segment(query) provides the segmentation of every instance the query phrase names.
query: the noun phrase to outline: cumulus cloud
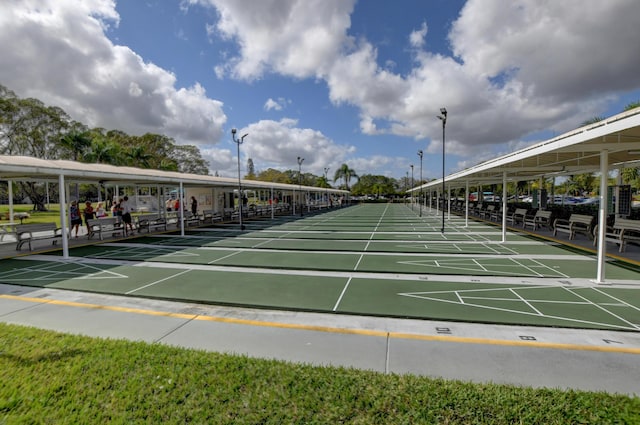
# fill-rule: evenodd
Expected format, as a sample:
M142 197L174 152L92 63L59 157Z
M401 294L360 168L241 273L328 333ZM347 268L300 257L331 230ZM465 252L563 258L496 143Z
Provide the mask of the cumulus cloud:
M428 141L427 153L441 152L441 123L435 118L441 106L448 108L447 151L467 161L497 152L507 152L532 133L547 129L561 132L575 127L587 118L602 114L603 107L619 94L640 88L640 59L633 49L640 43L639 8L637 0L588 1L588 8L582 0L511 0L468 0L452 24L448 39L453 55L429 51L429 15L420 27L404 35L406 45L397 47L411 56L410 69L402 69L389 59L379 62L377 46L361 34L349 34L356 0L181 0L185 14L193 4L215 9L217 18L203 29L210 40L236 43L238 49L219 52L220 62L211 66L218 78L233 78L243 82L258 81L271 74L296 79L312 79L326 84L328 100L335 105L350 105L357 109L361 134L375 136L393 135ZM176 75L147 61L127 47L113 44L104 33L120 23L114 0L31 0L22 2L0 2L0 54L5 65L0 66L0 82L24 97L31 96L62 107L77 119L94 126L122 129L130 133L161 132L184 142L203 145L212 170L233 170L235 150L208 148L222 139L222 128L226 121L222 102L210 98L199 83L177 88ZM245 127L250 134L242 153L252 156L257 168L295 168L297 156L303 156L308 170L320 175L326 166L336 167L346 160L376 171L375 163L392 165L395 159L357 158L354 146L341 146L317 129L299 128L296 121L286 119L279 121L261 120ZM264 111L282 111L290 101L274 97L263 104Z
M109 27L118 25L119 17L113 0L35 0L23 2L0 2L0 54L4 65L0 67L0 82L22 97L35 97L48 104L60 106L75 119L94 127L115 128L134 134L149 132L160 133L173 137L180 143L204 144L220 139L226 118L221 102L208 98L203 87L197 83L190 87L177 88L175 75L143 59L126 46L114 45L104 33Z
M412 47L420 48L424 46L425 42L425 38L427 34L428 28L426 22L424 22L419 30L413 31L409 36L409 41Z
M218 76L229 74L234 78L246 80L254 80L260 78L266 72L273 72L297 78L313 77L321 74L343 47L346 34L351 22L350 17L356 0L188 0L188 3L214 6L220 16L215 26L218 35L223 38L236 40L240 49L238 56L229 59L226 64L217 67L216 72Z
M640 88L639 59L630 49L640 42L640 28L635 22L638 11L637 1L629 0L590 2L587 8L582 0L550 1L516 0L507 4L499 0L469 0L452 26L449 39L454 56L450 57L425 50L428 30L428 18L419 29L407 34L415 65L408 73L399 74L386 64L379 65L376 47L364 38L355 39L348 34L353 2L292 0L260 2L260 6L248 8L243 0L207 0L221 15L216 27L220 36L237 40L241 51L227 72L237 79L260 79L266 72L301 78L314 77L326 81L330 100L335 104L350 104L360 109L361 133L373 135L390 134L431 140L429 150L436 151L441 144L440 123L434 117L441 106L446 106L450 112L449 140L452 154L475 155L486 150L486 145L497 145L499 149L534 132L550 128L560 132L573 128L587 117L596 116L617 93Z
M271 110L282 110L282 106L277 102L271 98L269 98L265 103L263 108L268 111Z
M263 109L266 111L274 110L279 111L283 110L287 105L291 103L291 100L280 97L276 100L275 100L271 98L268 99L263 106Z
M304 166L305 172L311 172L317 175L322 175L325 167L337 168L348 156L355 152L355 147L348 145L339 145L319 131L307 128L299 128L297 120L285 118L278 121L268 120L261 120L238 131L248 135L242 146L241 159L242 164L246 163L246 158L252 158L257 171L265 170L271 168L282 170L297 169L297 157L305 157Z

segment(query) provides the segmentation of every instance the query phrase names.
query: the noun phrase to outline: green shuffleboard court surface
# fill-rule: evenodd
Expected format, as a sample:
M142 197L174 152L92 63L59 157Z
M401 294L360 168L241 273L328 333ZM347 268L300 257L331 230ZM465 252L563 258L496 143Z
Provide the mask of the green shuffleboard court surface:
M439 231L440 218L428 214L421 218L405 204L367 204L301 217L279 217L273 220L248 221L243 232L234 222L186 230L185 235L175 232L100 243L96 242L70 249L70 258L63 258L60 251L0 261L0 283L224 305L469 322L640 331L640 270L633 264L610 260L605 266L607 285L596 285L597 262L594 255L515 232L507 232L504 243L500 229L486 224L471 222L467 228L463 219L451 217L444 234Z

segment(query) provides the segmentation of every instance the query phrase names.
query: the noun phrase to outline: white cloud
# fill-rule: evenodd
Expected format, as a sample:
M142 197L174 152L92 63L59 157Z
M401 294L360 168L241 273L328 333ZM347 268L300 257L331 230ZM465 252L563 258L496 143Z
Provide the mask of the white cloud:
M356 42L347 34L353 2L292 0L260 2L258 7L246 8L246 2L234 0L208 0L220 12L219 35L239 41L240 52L229 70L235 78L258 79L268 72L301 78L314 77L327 81L330 100L336 104L347 103L360 109L361 131L365 134L391 134L431 140L430 151L441 144L440 122L434 118L440 107L445 106L450 112L448 143L452 153L467 155L487 151L482 146L503 144L521 139L530 133L550 128L565 131L600 113L608 102L619 93L640 88L640 60L633 47L640 43L640 27L635 22L640 11L640 5L633 0L592 1L586 7L583 0L550 1L516 0L507 4L500 0L469 0L454 23L449 38L455 57L447 57L424 50L429 23L408 34L408 46L414 54L415 67L407 75L395 74L387 64L378 65L376 47L362 37Z
M425 43L425 38L427 34L428 30L428 25L424 21L421 28L412 32L409 36L409 41L412 47L418 48L422 48Z
M265 103L263 107L263 109L267 111L271 110L275 110L279 111L283 109L283 106L279 103L271 98L269 98Z
M339 145L317 130L297 127L297 120L286 118L279 121L262 120L239 130L242 134L249 133L242 146L241 161L243 167L249 157L253 159L257 172L271 168L282 170L297 169L297 157L305 158L303 167L306 172L311 172L317 175L322 175L325 167L337 168L349 155L355 152L355 147L347 145Z
M266 72L273 72L297 78L313 77L321 74L343 46L345 36L351 22L350 17L356 0L189 0L191 4L213 5L217 10L220 17L215 29L221 38L237 40L240 50L239 55L217 68L216 73L221 76L223 70L235 78L246 80L258 79Z
M222 109L222 103L208 98L203 88L198 83L188 88L176 88L176 77L171 73L151 63L146 62L128 47L115 45L105 36L105 30L119 24L119 16L115 9L115 2L110 0L30 0L18 2L0 2L0 55L4 64L0 67L0 82L22 97L35 97L48 104L60 106L75 119L91 126L118 129L134 134L149 132L165 134L175 138L178 143L202 144L220 140L226 117Z

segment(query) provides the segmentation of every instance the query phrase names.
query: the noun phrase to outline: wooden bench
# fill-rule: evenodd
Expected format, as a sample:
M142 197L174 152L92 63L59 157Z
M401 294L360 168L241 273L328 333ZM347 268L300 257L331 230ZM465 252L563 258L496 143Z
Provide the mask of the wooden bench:
M222 221L223 219L222 214L213 210L203 210L202 221L203 223L207 222L214 223L217 221Z
M489 219L493 221L501 221L502 213L502 211L501 206L497 206L492 210L494 211L491 211Z
M124 234L124 228L123 223L120 217L103 217L105 218L91 219L87 220L88 230L88 237L90 240L93 236L98 235L99 239L103 241L104 237L103 234L111 233L112 237L118 234Z
M164 217L159 214L143 214L136 217L138 233L141 233L143 229L146 229L148 233L152 230L158 229L167 230L167 221Z
M527 209L523 208L516 208L511 214L507 214L506 220L513 225L517 225L520 222L524 221L525 217L527 214Z
M539 210L533 215L527 215L524 217L523 226L525 229L529 225L534 231L538 229L538 227L547 226L551 231L552 227L552 211Z
M481 203L476 204L476 205L471 212L472 214L477 216L481 216L483 212L486 208L486 205Z
M584 233L590 240L593 236L593 227L594 217L590 215L571 214L569 220L561 219L555 219L553 227L553 236L555 237L559 231L564 232L569 234L569 239L574 239L577 232L578 233Z
M52 240L53 245L57 244L58 239L62 240L62 229L58 227L56 223L49 223L18 224L15 231L17 243L16 250L20 250L23 244L28 244L30 250L32 250L32 241L43 240Z
M190 211L184 211L183 214L183 219L186 227L187 226L196 226L200 225L200 219L199 215L195 214L194 214Z
M640 220L635 220L620 218L616 218L613 226L607 227L605 234L605 241L615 243L619 245L619 252L624 252L628 241L640 242ZM596 225L594 232L594 245L597 245L598 228Z
M480 211L480 216L484 219L485 219L489 220L491 216L495 209L495 205L488 205L485 209Z

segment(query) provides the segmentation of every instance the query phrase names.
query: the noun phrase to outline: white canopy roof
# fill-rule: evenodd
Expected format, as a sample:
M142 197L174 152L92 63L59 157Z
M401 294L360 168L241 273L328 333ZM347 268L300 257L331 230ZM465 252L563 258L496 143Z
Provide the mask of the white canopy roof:
M596 123L582 127L551 139L446 176L445 183L452 188L465 186L466 182L473 184L502 183L504 171L508 181L534 180L555 175L569 175L597 171L601 168L600 153L604 150L608 151L608 168L618 168L640 161L640 108L636 108ZM439 188L442 184L442 179L436 179L409 191L417 191L430 188Z
M24 156L6 156L0 155L0 180L48 181L57 182L60 175L64 176L65 180L73 182L99 183L113 185L177 185L222 187L237 187L238 179L148 169L100 164L93 164L64 160L47 160ZM241 180L243 189L277 189L295 191L299 189L299 185L267 182L254 180ZM337 194L348 194L344 190L302 186L304 191L326 191Z

